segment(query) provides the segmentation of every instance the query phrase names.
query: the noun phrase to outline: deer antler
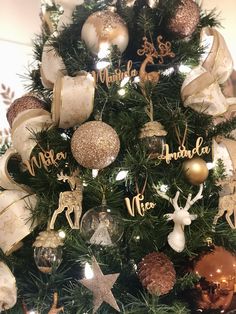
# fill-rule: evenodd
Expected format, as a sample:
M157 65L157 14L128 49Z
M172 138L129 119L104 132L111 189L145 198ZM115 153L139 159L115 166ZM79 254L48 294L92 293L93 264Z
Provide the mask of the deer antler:
M202 199L203 195L202 194L203 188L203 184L200 184L198 193L197 194L192 200L191 197L192 199L192 194L190 194L192 193L188 194L188 196L185 207L184 208L185 210L189 210L189 209L194 203L200 199Z

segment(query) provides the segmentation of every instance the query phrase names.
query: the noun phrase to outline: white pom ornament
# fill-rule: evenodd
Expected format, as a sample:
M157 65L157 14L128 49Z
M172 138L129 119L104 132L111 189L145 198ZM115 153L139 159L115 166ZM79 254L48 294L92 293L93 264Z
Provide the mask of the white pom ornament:
M9 268L2 262L0 262L0 312L11 308L15 305L17 298L17 293L16 282L15 278Z
M113 12L108 10L96 12L89 16L82 27L81 38L85 41L86 45L92 53L92 54L97 55L100 57L104 57L111 45L116 45L121 52L124 52L128 45L129 38L128 29L125 24L124 20L117 14Z

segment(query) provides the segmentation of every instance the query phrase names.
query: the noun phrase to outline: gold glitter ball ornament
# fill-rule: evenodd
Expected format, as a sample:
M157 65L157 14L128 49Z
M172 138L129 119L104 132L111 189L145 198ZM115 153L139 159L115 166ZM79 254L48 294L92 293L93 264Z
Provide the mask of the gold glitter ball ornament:
M177 0L174 12L168 20L166 25L169 32L175 36L179 38L184 38L192 35L194 31L195 31L200 19L200 11L199 7L195 1L191 0Z
M194 157L196 158L189 159L183 162L183 171L184 175L188 182L194 185L198 185L202 183L207 179L209 172L206 162L201 158L199 157Z
M123 19L117 14L111 11L106 10L96 12L89 16L82 27L81 36L89 50L95 55L100 55L100 57L105 57L111 45L116 45L122 54L128 46L129 38L128 29Z
M92 121L82 124L74 133L71 142L71 150L74 157L78 163L82 166L86 168L93 169L102 169L110 165L116 158L119 152L120 146L120 141L118 136L116 132L112 127L105 123L101 121Z
M154 252L145 256L142 260L138 265L138 276L144 288L146 288L150 294L159 296L166 294L171 290L172 290L174 285L176 281L176 273L173 264L170 260L164 253L160 252Z

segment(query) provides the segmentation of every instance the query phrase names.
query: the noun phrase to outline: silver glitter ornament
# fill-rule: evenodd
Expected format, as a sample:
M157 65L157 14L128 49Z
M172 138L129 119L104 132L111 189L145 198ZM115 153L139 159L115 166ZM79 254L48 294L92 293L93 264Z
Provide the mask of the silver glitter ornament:
M74 157L78 163L82 166L86 168L93 169L102 169L110 165L116 158L119 152L120 146L120 141L118 136L116 132L112 127L105 123L101 121L92 121L82 124L74 133L71 142L71 150Z
M177 4L173 13L167 22L166 26L169 32L173 35L179 38L183 38L191 36L196 29L200 19L200 11L199 7L195 1L191 0L177 0L176 2Z

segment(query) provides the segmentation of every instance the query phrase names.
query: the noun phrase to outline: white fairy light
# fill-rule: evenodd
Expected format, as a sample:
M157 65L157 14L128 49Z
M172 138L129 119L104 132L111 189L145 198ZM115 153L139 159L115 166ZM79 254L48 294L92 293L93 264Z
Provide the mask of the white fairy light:
M31 310L27 313L32 314L38 314L38 311L32 310Z
M208 162L206 165L208 169L209 170L213 169L215 167L215 163L213 162Z
M101 70L109 66L110 64L110 62L106 61L98 61L96 65L96 68L99 70Z
M121 96L124 96L126 94L126 90L123 88L118 90L118 94Z
M118 181L122 180L126 178L128 174L128 171L126 170L123 170L119 171L119 172L116 177L116 181Z
M174 71L174 67L171 67L167 69L162 72L163 75L166 76L170 76Z
M91 266L87 261L85 265L84 274L86 279L92 279L94 277L94 273Z
M186 74L191 72L191 67L183 64L182 63L179 67L179 71L182 73Z
M127 76L121 81L120 86L122 88L129 82L130 78L130 77Z
M61 239L65 239L66 235L66 234L63 230L59 230L58 233L58 234Z
M98 169L92 169L92 177L95 178L98 176Z
M98 54L98 58L101 59L108 57L110 52L109 48L109 44L106 42L102 43L101 42L99 49L100 47Z
M139 83L140 81L140 77L138 76L136 76L133 81L135 83Z
M166 193L168 191L169 187L168 185L162 184L159 189L160 191Z

